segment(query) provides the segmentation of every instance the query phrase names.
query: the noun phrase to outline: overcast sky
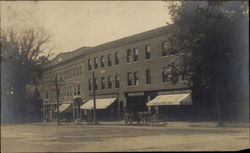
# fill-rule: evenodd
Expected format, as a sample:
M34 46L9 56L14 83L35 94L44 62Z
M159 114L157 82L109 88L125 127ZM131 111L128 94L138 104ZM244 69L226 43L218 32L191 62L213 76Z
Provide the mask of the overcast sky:
M98 1L91 2L85 1L76 1L72 2L68 1L56 1L34 2L30 1L26 2L21 1L17 2L1 2L1 27L12 26L18 29L26 27L44 28L47 33L51 36L51 42L55 48L54 51L56 54L67 51L71 51L84 46L95 46L107 42L131 35L149 30L166 25L167 22L171 23L169 15L168 16L167 2L157 1L128 1L124 2L120 1L106 1L108 2Z

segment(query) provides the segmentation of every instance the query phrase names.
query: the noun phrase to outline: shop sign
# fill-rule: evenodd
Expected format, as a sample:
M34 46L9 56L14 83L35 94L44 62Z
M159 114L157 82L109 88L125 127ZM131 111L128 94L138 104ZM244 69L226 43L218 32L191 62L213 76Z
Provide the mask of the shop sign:
M144 96L144 92L136 92L134 93L128 93L128 96Z

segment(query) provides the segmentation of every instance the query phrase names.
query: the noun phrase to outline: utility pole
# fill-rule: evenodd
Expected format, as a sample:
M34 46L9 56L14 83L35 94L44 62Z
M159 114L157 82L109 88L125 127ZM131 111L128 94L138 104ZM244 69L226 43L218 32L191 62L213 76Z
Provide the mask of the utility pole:
M95 91L96 89L95 88L96 82L95 81L94 72L92 72L93 88L93 97L94 111L94 117L93 115L94 119L94 124L97 125L98 124L96 114L96 96Z
M57 107L57 124L60 125L60 120L59 107L59 89L58 88L57 75L55 79L56 95Z

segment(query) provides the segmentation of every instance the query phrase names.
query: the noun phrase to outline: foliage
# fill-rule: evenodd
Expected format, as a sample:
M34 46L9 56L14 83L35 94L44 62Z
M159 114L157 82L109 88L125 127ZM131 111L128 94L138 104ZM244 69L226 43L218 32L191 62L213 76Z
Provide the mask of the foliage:
M173 34L168 38L177 44L176 49L187 54L182 60L186 72L191 74L190 84L192 88L194 102L206 108L212 106L217 103L221 103L224 107L226 103L240 101L236 98L235 94L240 92L235 89L235 84L242 84L242 80L239 80L241 71L247 71L246 67L248 52L248 28L249 22L248 9L248 1L181 1L180 3L174 2L169 7L170 12L173 22L174 27ZM238 95L239 97L243 95Z
M12 111L16 113L20 116L21 115L17 113L25 112L25 88L27 84L37 84L38 79L41 77L42 73L41 65L47 62L51 52L50 49L47 55L45 53L48 49L46 45L49 41L49 37L43 30L35 29L29 29L21 31L16 31L11 28L10 29L1 30L1 80L3 100L8 106L6 109Z

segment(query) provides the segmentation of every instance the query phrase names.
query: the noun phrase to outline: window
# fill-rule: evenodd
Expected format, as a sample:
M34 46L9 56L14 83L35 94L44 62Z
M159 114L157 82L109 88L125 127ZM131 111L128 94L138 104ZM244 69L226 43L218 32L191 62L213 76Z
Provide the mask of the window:
M104 67L105 65L105 61L104 56L101 56L101 67Z
M66 86L66 96L69 96L69 88L70 87Z
M112 87L112 77L110 75L108 78L108 88L111 89Z
M90 78L88 81L89 86L89 90L92 90L92 80Z
M138 85L138 72L134 72L134 85Z
M48 99L48 90L45 90L44 97L44 99Z
M132 49L128 49L127 52L127 63L131 62L132 61L131 50Z
M128 86L132 86L132 74L133 73L129 72L127 74L127 80Z
M81 89L80 85L77 85L77 95L80 95L81 93Z
M70 79L73 75L72 74L72 70L70 68L69 73L69 77Z
M92 68L91 63L91 59L88 59L88 70L91 70Z
M150 59L151 57L151 46L150 45L146 45L145 48L145 59Z
M98 90L98 79L96 77L94 80L94 86L95 90Z
M184 81L188 80L189 75L188 77L187 73L182 73L181 75L182 81Z
M101 78L101 89L105 89L105 78L103 78L105 77Z
M75 76L75 68L72 68L72 74L74 78Z
M115 65L118 65L119 63L119 53L116 52L115 55Z
M146 84L151 84L151 70L147 70L145 71L146 75Z
M80 75L84 74L83 73L82 66L80 66L80 70L78 71L80 71Z
M171 81L172 77L172 76L169 72L165 70L165 71L162 72L163 83L170 81Z
M173 46L170 41L163 41L162 44L162 56L167 56L167 54L174 54L178 52L173 48L171 47Z
M138 52L139 54L138 48L134 48L133 51L134 61L138 61Z
M69 86L69 96L72 96L72 86Z
M108 66L111 66L112 65L111 56L113 55L109 54L108 55Z
M120 80L119 75L116 75L115 78L115 87L118 88L120 87Z
M74 85L74 95L77 95L77 87L78 86Z
M163 41L162 44L162 56L167 56L168 52L167 53L168 45L167 41Z
M98 58L96 56L94 59L94 68L97 69L98 67Z

